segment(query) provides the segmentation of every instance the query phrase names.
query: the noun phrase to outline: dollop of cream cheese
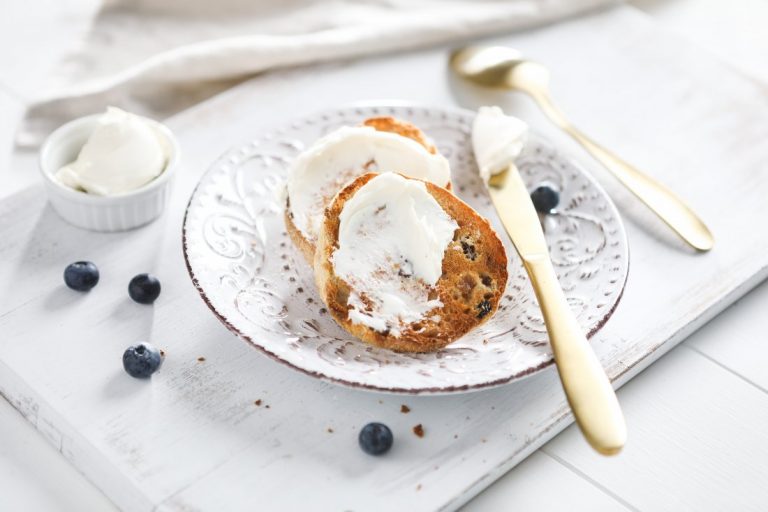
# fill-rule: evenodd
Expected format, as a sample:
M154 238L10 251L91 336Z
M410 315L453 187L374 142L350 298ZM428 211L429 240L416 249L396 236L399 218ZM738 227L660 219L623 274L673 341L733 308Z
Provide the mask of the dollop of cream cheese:
M380 131L368 126L341 127L322 137L296 158L291 167L287 187L290 211L295 225L307 239L314 242L321 226L324 208L328 205L339 189L352 179L366 172L395 172L432 182L440 186L446 186L450 180L449 162L441 155L431 153L416 141L397 134Z
M521 153L527 140L528 132L528 125L518 118L506 115L499 107L493 106L479 109L474 121L472 131L472 143L476 159L482 179L487 183L491 176L505 170Z
M443 255L459 226L429 193L423 182L409 179L394 173L385 173L374 177L359 189L345 204L339 218L338 249L331 255L335 274L348 283L352 290L348 299L349 317L352 322L368 326L378 331L399 337L404 326L421 320L432 310L443 305L438 298L428 298L442 274Z
M148 183L162 173L166 166L170 150L168 141L148 120L114 107L108 107L106 112L99 118L97 126L81 149L75 161L64 166L57 171L54 178L63 185L92 194L106 196L120 195L134 190Z

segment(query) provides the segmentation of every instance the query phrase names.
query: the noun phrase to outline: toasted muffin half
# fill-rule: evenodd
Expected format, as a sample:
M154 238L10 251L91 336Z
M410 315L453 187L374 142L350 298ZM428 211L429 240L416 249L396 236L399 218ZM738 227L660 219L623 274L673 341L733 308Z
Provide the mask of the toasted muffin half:
M341 327L358 338L373 345L401 352L430 352L444 347L487 320L496 312L507 282L507 257L503 244L487 220L447 190L431 183L404 177L424 184L428 193L456 225L443 252L441 271L434 285L429 286L424 299L438 305L414 321L381 323L374 321L359 322L360 314L376 315L377 298L367 296L336 273L334 258L340 250L339 239L340 219L346 205L363 187L378 175L368 172L352 181L339 192L326 210L314 260L315 279L321 296L332 316ZM390 278L397 279L396 284L404 290L425 285L414 281L413 272L393 257L394 268L381 270ZM377 226L357 226L363 236L375 237L380 231Z
M410 123L390 116L368 118L360 124L380 132L385 132L401 136L416 142L433 155L438 155L438 151L421 129ZM291 205L290 192L286 199L286 207L284 213L284 218L287 231L293 243L300 251L308 263L312 266L317 238L298 226ZM328 190L319 190L312 192L317 195L316 200L324 207L328 205L338 190L350 180L366 172L376 170L376 163L373 159L362 163L358 168L348 169L339 169L338 182ZM447 188L451 189L450 176L445 183L439 183ZM406 172L406 169L398 169L399 172Z

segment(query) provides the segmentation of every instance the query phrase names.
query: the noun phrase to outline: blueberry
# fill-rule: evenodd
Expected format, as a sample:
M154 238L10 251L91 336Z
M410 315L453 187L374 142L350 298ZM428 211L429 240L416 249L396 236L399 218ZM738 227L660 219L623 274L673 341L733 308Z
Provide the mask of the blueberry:
M135 302L143 304L151 304L159 297L161 290L161 286L159 280L153 275L144 273L135 276L129 283L128 291L130 296Z
M391 430L384 424L374 422L364 426L359 435L359 444L362 450L371 455L380 455L386 453L391 447L393 443L393 436Z
M133 377L138 378L148 378L160 367L162 360L160 351L150 344L145 342L142 342L136 345L131 346L123 353L123 366L126 372Z
M549 213L557 207L560 199L558 191L546 184L537 187L530 195L535 208L540 213L545 214Z
M99 271L94 263L86 261L78 261L67 266L64 272L64 280L66 285L73 290L82 291L88 291L97 285L99 278Z

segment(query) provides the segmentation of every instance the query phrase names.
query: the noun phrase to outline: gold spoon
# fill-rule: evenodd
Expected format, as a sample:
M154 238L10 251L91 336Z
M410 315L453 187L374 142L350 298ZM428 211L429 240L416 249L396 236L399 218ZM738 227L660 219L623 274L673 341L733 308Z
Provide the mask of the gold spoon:
M644 203L686 242L698 251L708 251L714 246L714 239L708 228L688 206L671 191L589 138L573 126L552 102L548 93L549 71L542 65L522 58L516 50L507 47L497 46L493 47L467 47L453 52L450 60L452 69L461 76L477 84L489 87L517 90L526 93L534 99L549 119L571 136L599 161L627 188Z

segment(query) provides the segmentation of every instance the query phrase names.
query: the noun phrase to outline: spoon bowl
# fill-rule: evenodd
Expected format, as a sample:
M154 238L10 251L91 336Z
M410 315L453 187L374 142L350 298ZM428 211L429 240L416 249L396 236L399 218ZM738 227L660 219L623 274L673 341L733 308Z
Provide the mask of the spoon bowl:
M458 75L476 84L487 87L506 89L515 89L531 94L537 91L546 91L549 83L549 71L543 66L535 62L523 58L521 53L512 48L499 46L489 47L468 47L454 51L450 58L451 67Z

